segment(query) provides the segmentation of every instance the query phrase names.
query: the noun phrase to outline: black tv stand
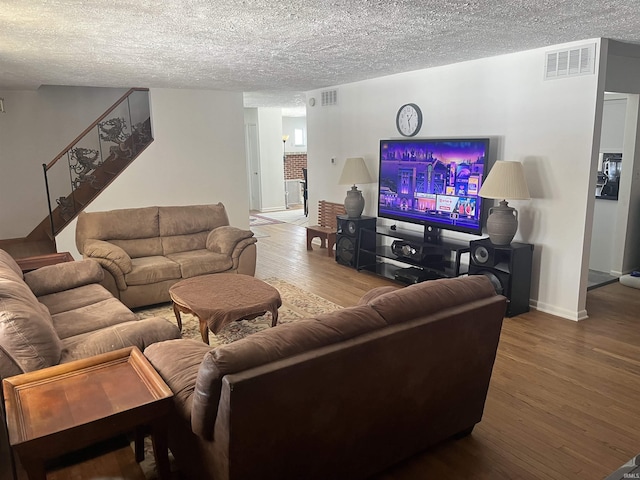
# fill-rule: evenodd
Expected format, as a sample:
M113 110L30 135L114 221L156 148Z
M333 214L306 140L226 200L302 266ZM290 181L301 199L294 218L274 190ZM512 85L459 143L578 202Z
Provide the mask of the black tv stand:
M441 229L439 228L428 225L425 225L423 239L425 243L436 243L440 242Z
M470 251L469 241L445 238L439 235L439 229L430 229L426 227L423 235L418 232L406 231L384 227L379 227L375 229L360 229L360 240L356 263L356 268L360 271L370 272L405 284L410 284L433 279L454 277L467 273L469 263L463 264L462 256Z
M410 284L419 283L424 281L442 278L447 278L439 272L425 268L410 266L412 267L398 268L394 273L394 280L395 280L401 283Z

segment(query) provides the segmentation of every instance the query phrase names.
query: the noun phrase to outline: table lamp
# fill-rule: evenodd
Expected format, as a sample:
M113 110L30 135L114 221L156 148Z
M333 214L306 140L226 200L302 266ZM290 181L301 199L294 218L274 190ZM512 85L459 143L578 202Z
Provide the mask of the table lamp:
M345 199L345 209L349 218L359 218L364 210L365 202L361 191L357 189L356 184L372 183L373 181L370 175L363 158L359 157L346 159L339 181L339 185L352 185L351 190L347 191L347 195Z
M517 232L518 224L518 213L516 209L508 206L507 200L526 200L530 199L528 188L524 176L522 163L513 161L496 161L480 189L479 196L490 199L500 199L499 206L490 208L486 228L491 242L496 245L509 245Z

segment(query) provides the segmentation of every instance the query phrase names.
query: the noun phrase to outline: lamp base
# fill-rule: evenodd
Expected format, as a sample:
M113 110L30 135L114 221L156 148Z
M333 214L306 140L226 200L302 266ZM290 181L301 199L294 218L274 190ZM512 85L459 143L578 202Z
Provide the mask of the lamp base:
M495 245L509 245L513 239L517 231L518 225L518 213L516 209L508 206L507 200L501 200L498 207L493 207L489 209L489 216L487 220L487 233L491 241Z
M349 218L360 218L364 209L365 202L361 192L357 188L354 184L351 189L347 193L344 204L346 212Z

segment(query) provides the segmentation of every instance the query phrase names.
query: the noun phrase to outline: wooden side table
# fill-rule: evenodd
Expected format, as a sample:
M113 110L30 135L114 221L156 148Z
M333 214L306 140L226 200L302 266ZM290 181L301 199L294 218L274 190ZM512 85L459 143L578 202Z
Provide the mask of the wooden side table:
M61 252L59 253L45 254L17 259L16 262L22 270L23 274L42 267L61 263L74 261L74 259L69 252Z
M137 347L130 347L100 355L4 379L3 384L10 444L27 473L30 480L46 479L46 461L109 438L147 426L151 428L152 439L159 479L170 479L167 437L167 419L171 406L172 392Z

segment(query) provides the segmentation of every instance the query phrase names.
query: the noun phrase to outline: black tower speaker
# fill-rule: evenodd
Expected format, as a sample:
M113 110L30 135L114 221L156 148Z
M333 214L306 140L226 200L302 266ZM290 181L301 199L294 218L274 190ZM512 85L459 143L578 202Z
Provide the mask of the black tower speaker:
M489 238L470 242L470 252L469 275L485 275L491 280L498 293L504 295L508 300L506 316L511 317L529 311L529 304L531 280L533 245L521 243L514 243L502 246L492 244Z
M337 219L336 252L336 261L341 264L354 268L356 267L356 261L358 253L361 229L369 229L375 232L377 219L373 217L362 216L358 218L350 218L346 215L339 215ZM362 242L372 243L370 245L363 245L363 248L375 248L375 233L372 235L366 235Z

